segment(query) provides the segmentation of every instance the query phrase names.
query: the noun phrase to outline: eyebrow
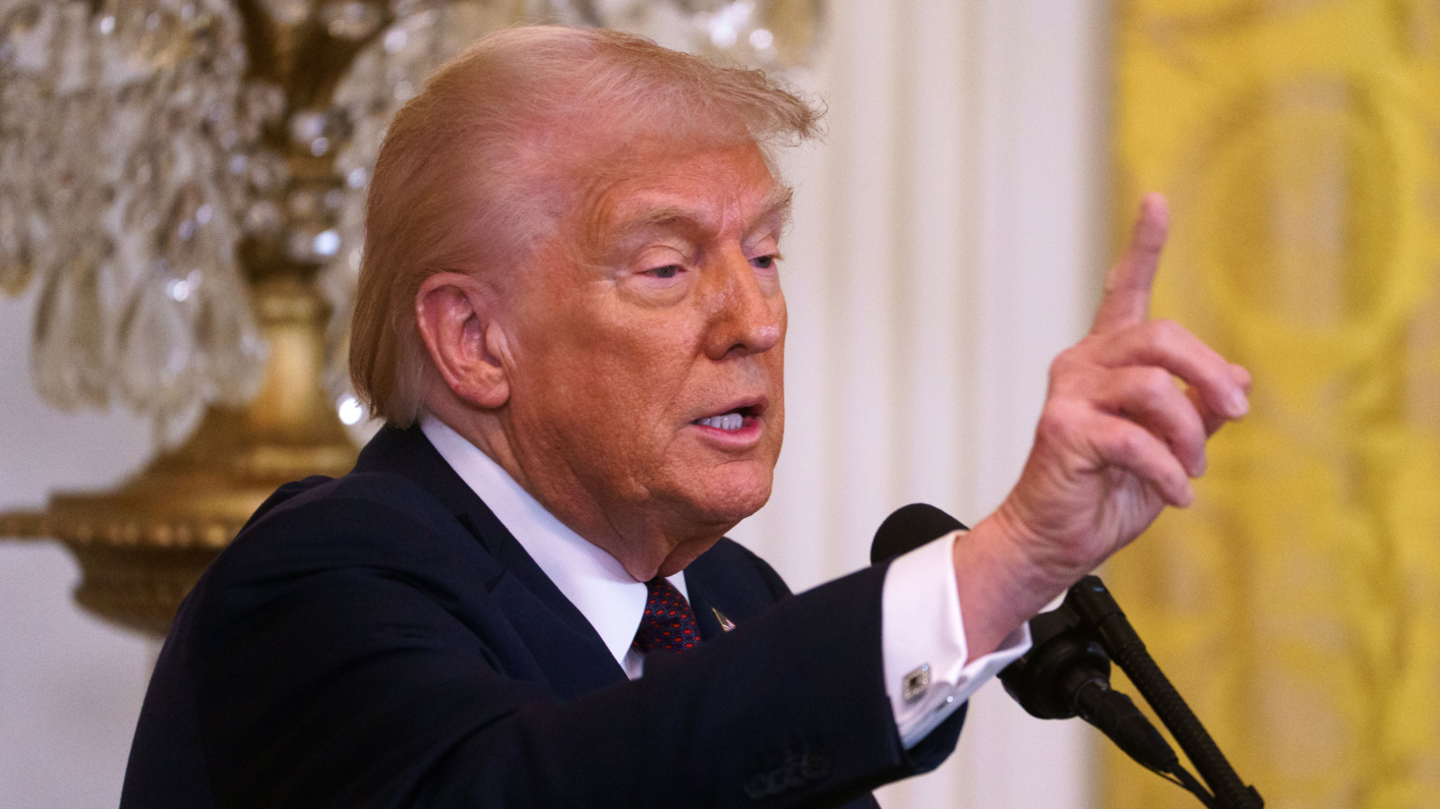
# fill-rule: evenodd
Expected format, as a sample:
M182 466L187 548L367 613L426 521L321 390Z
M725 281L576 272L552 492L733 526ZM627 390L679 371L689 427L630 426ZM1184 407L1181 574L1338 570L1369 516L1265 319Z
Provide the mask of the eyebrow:
M651 209L625 220L617 229L619 238L624 239L649 229L664 228L679 224L703 230L705 225L695 214L694 210L679 206L664 206ZM747 224L747 232L754 229L757 224L778 218L780 229L789 223L794 192L790 186L776 185L762 203L759 214Z

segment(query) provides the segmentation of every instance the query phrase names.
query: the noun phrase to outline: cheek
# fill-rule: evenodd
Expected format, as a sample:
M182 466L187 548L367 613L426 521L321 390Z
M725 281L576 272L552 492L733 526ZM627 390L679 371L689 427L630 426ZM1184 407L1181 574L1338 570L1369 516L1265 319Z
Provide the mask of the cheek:
M629 327L596 329L589 337L592 342L571 347L575 356L583 359L571 369L576 376L585 378L597 397L625 411L617 414L636 427L648 426L658 420L674 420L671 412L682 398L694 361L692 344L684 324L647 324L645 328L635 324Z
M570 451L591 455L599 448L607 464L622 458L644 458L663 453L675 430L691 365L685 325L648 323L633 316L624 327L601 318L570 317L562 330L537 330L528 337L531 344L521 360L526 370L517 404L528 403L533 427L550 430Z

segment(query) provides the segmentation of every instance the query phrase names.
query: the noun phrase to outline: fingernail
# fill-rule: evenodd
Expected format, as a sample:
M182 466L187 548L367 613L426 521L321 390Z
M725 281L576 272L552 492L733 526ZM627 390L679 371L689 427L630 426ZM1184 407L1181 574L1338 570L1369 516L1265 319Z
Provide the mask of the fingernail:
M1245 416L1249 410L1249 403L1248 398L1243 391L1237 389L1233 391L1229 399L1227 407L1228 415L1232 418L1239 418Z

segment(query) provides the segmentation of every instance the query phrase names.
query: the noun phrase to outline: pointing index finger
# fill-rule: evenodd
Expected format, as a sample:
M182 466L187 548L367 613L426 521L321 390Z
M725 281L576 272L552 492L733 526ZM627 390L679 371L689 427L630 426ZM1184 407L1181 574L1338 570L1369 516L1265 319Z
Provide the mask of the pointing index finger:
M1158 192L1143 196L1128 248L1107 274L1103 295L1091 329L1094 334L1109 333L1148 320L1153 282L1168 231L1168 208L1165 198Z

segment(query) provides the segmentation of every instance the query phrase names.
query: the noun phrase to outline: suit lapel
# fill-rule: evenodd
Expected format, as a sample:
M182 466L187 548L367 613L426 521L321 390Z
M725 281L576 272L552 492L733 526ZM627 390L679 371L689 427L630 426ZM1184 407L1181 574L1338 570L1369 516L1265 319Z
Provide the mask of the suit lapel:
M565 700L626 679L625 673L587 619L555 586L502 523L436 451L417 425L407 429L383 428L362 451L355 472L385 472L408 477L436 497L499 565L501 573L487 584L492 599L503 610L528 647L557 695Z
M505 571L492 587L491 594L527 643L559 696L571 698L627 679L625 673L588 620L560 591L504 526L468 487L464 487L478 508L468 513L480 536L490 537L494 548L492 553Z
M738 625L768 609L774 602L774 597L753 567L733 543L728 540L722 541L692 562L685 570L687 588L692 608L695 612L703 640L708 641L723 636L728 630L721 625L722 616L733 625Z
M725 615L728 620L728 615L717 606L713 605L708 595L704 591L703 586L698 586L693 582L687 569L686 583L691 607L695 613L701 636L702 642L709 641L724 634L726 630L722 628L719 622L719 615Z

